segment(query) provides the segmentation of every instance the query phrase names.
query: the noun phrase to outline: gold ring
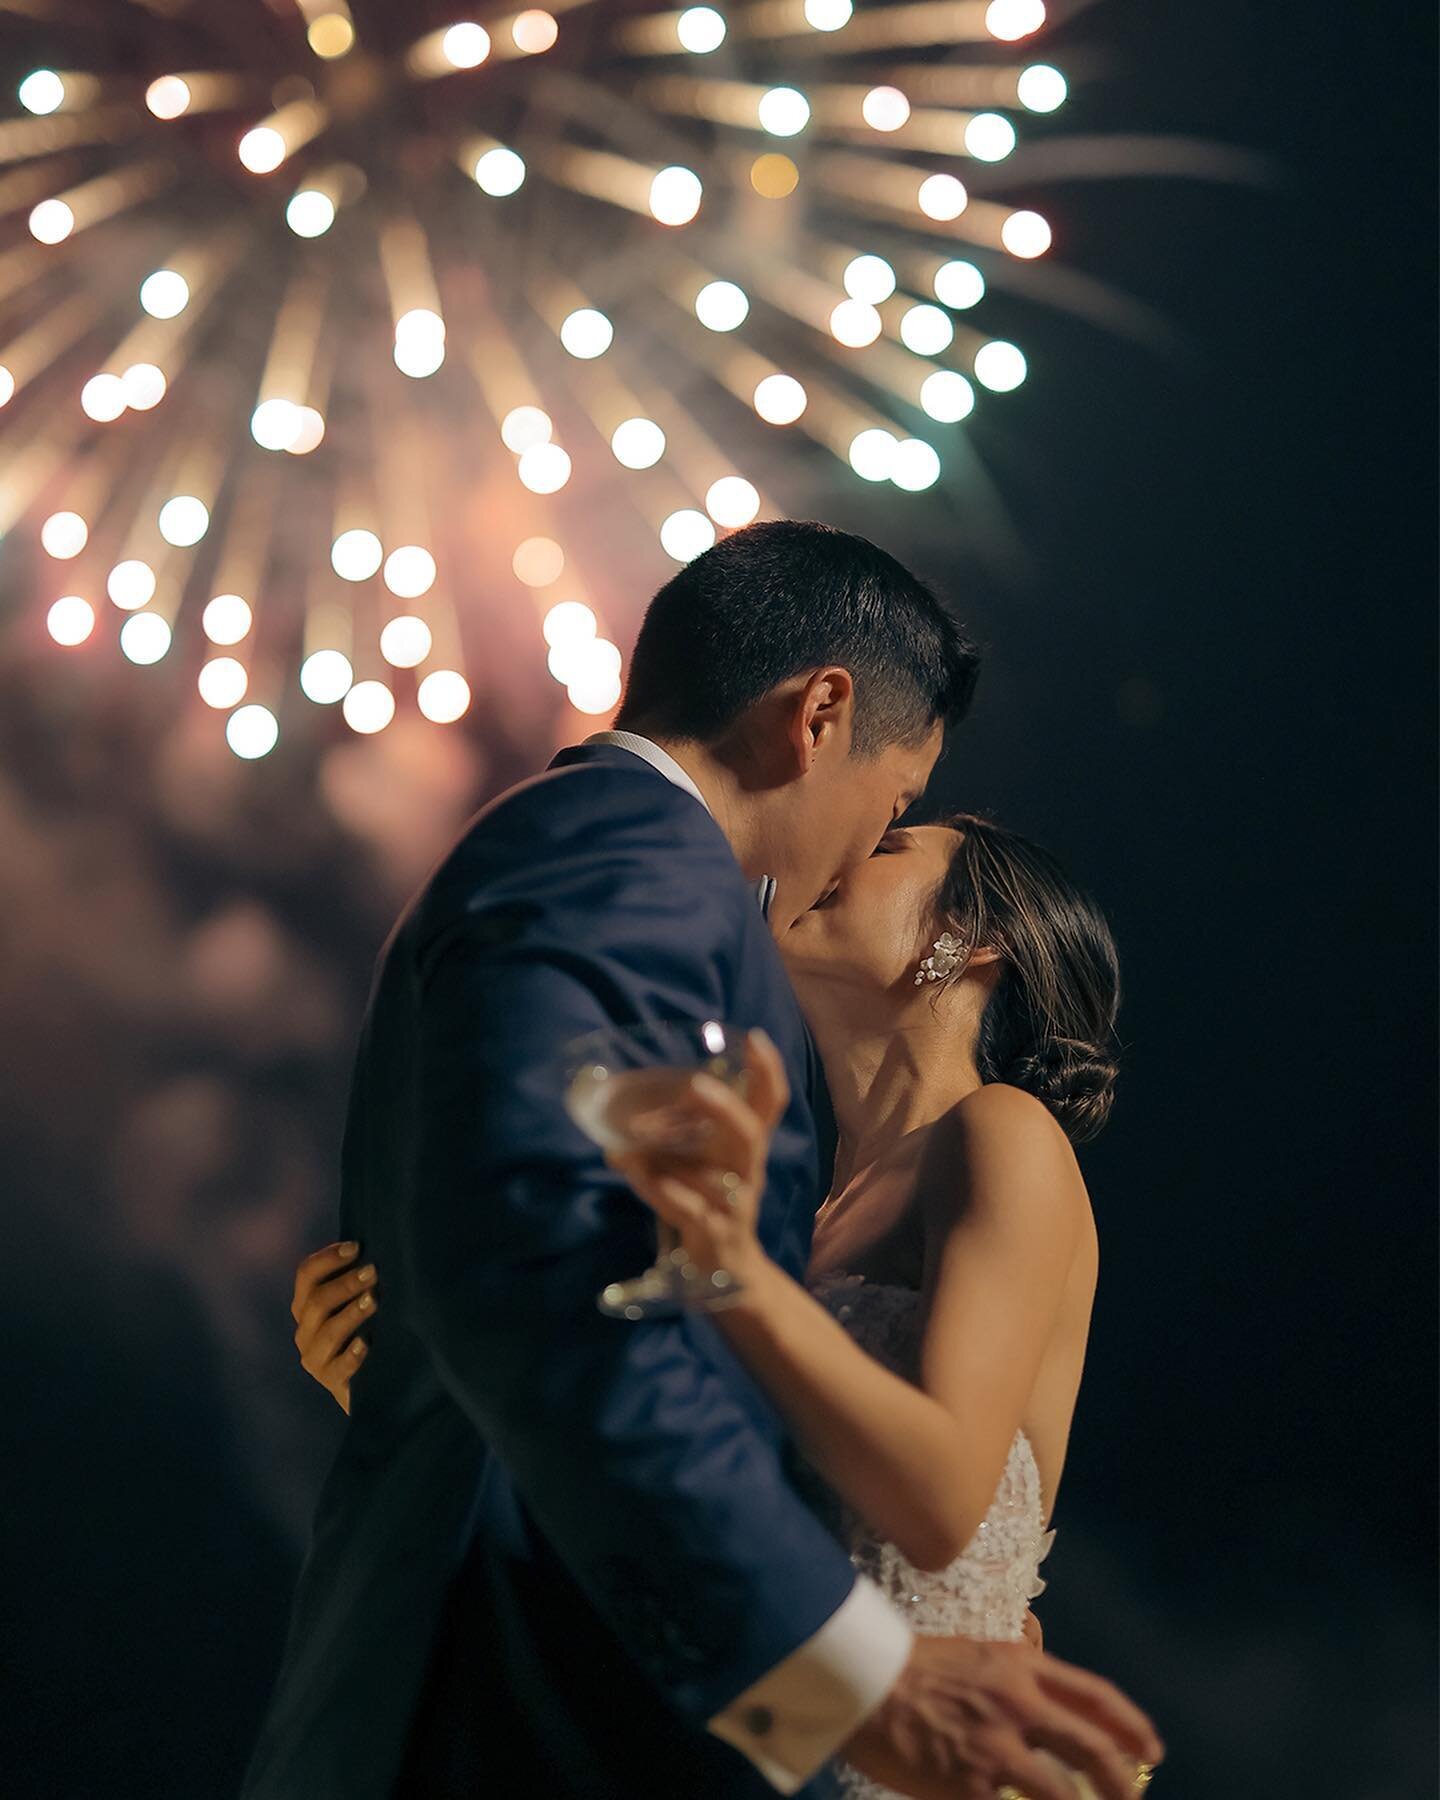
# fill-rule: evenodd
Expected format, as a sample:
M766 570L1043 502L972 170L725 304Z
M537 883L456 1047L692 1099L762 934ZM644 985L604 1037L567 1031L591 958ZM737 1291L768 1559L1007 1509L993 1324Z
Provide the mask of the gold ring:
M1006 1784L996 1791L996 1800L1028 1800L1014 1785Z
M1144 1791L1149 1785L1154 1775L1154 1766L1140 1761L1136 1766L1136 1773L1133 1785L1137 1791Z
M744 1184L741 1176L733 1171L727 1171L721 1177L721 1185L724 1190L724 1199L726 1205L733 1208L738 1204L740 1191Z

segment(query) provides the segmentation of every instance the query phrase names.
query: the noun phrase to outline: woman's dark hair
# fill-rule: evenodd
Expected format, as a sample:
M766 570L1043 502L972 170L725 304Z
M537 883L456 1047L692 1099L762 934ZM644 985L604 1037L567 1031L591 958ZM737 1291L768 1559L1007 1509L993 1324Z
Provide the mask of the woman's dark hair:
M938 923L968 944L991 946L999 952L1001 972L981 1018L976 1063L983 1082L1005 1082L1037 1095L1075 1143L1094 1137L1103 1126L1111 1109L1120 1045L1114 1029L1120 1002L1120 976L1115 945L1105 918L1092 898L1072 882L1049 851L977 814L958 813L940 822L964 834L937 895ZM963 960L948 979L960 978Z
M792 676L831 664L845 667L855 680L854 752L865 756L892 744L919 744L939 721L947 727L959 722L970 705L980 656L931 591L888 554L863 538L814 521L770 520L734 531L680 570L651 600L632 653L628 683L615 725L684 741L712 743L765 694Z

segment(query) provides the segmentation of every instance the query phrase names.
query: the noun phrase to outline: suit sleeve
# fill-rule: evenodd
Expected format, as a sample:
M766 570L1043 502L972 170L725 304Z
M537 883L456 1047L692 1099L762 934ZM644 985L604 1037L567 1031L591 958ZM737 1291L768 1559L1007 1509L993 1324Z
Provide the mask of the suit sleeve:
M657 882L654 854L607 832L603 846L527 873L523 897L493 883L416 949L419 1018L417 1179L405 1235L406 1289L412 1324L429 1346L444 1382L510 1471L543 1533L618 1639L679 1711L740 1745L783 1792L799 1784L792 1758L763 1762L763 1706L737 1732L734 1704L811 1642L852 1593L857 1579L848 1558L784 1476L776 1418L703 1314L630 1323L600 1314L595 1297L604 1283L640 1269L653 1251L653 1219L564 1112L561 1049L580 1032L637 1017L725 1017L724 967L738 940L736 907L749 901L732 868ZM897 1669L895 1640L880 1685L873 1657L847 1690L844 1668L827 1664L828 1698L787 1686L832 1723L809 1738L826 1755L881 1697Z

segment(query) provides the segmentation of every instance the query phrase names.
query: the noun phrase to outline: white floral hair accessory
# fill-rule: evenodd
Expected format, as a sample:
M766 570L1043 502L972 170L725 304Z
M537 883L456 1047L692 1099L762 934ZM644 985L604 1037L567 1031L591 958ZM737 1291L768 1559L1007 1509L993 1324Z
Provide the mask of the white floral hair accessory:
M931 954L922 961L915 977L914 985L919 986L928 981L942 980L951 975L964 959L969 947L966 942L946 931L933 945Z

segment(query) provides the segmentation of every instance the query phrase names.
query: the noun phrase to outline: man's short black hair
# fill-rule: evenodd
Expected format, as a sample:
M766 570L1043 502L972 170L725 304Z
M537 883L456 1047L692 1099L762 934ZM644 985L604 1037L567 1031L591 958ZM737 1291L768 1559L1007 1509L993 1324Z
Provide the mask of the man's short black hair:
M965 716L978 675L979 653L929 589L886 552L858 536L815 521L769 520L734 531L681 569L653 597L638 635L616 726L681 741L713 743L752 705L788 678L831 664L847 668L855 682L854 753L872 754L891 744L920 744L938 722L948 727Z

